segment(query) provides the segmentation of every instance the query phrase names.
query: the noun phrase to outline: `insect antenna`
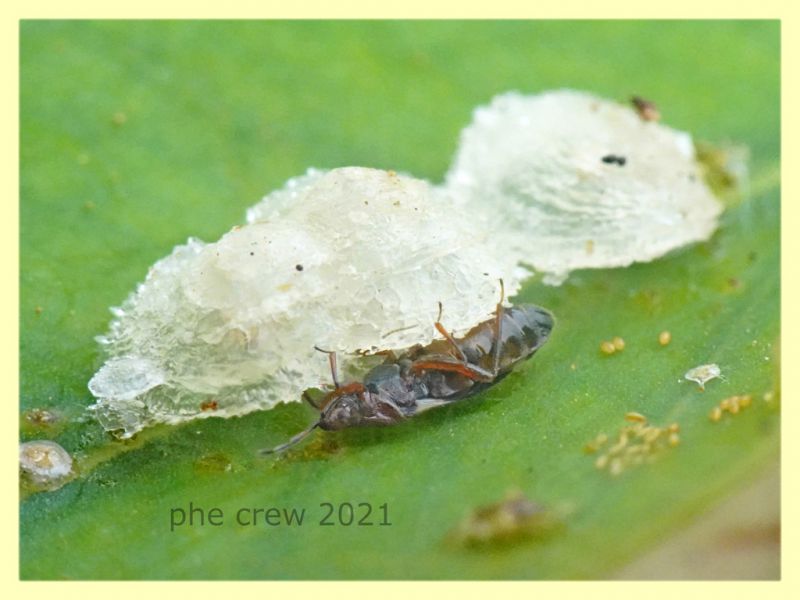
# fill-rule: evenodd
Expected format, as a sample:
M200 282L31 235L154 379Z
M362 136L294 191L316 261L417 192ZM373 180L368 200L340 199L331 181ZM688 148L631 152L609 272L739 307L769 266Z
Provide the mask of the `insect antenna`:
M258 451L258 455L264 456L275 453L279 453L298 443L307 437L315 428L319 426L319 421L305 430L295 435L287 442L270 449L262 449Z
M302 399L305 401L315 409L319 411L321 408L319 404L313 399L311 397L307 389L302 394Z

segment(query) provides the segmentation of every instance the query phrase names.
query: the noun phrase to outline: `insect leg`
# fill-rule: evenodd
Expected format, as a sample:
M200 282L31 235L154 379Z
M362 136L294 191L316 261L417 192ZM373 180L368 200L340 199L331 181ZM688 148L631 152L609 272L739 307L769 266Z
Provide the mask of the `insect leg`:
M315 428L319 426L319 421L305 430L295 435L287 442L270 449L262 449L258 451L259 455L264 456L270 454L281 452L298 443L310 434Z
M419 371L430 370L448 372L454 372L464 376L475 381L486 382L492 382L495 378L495 374L487 371L476 365L468 363L444 360L426 360L422 359L414 362L410 367L410 370L415 372Z
M416 410L415 414L418 414L439 406L452 403L454 400L447 400L435 398L424 398L422 399L417 399L416 404Z
M452 336L444 327L441 322L442 310L443 310L442 303L439 301L439 313L434 327L441 333L454 349L458 357L462 362L467 363L467 358Z
M495 323L495 330L493 372L495 376L499 371L500 355L500 351L502 339L502 325L504 310L503 304L504 298L504 284L502 278L500 280L500 289L501 291L500 300L497 305Z
M335 388L339 389L340 385L337 374L337 366L336 355L335 351L330 351L324 350L316 346L313 347L318 351L328 354L332 377L335 387Z

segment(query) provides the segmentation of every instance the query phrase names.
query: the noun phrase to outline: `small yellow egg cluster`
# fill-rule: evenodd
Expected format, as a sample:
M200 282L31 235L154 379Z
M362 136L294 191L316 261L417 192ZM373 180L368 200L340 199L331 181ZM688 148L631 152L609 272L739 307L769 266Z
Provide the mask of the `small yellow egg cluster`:
M625 342L623 338L616 336L612 340L608 340L601 342L600 346L600 350L603 354L610 355L614 354L614 353L623 351L625 348Z
M729 397L722 400L710 411L709 416L710 420L714 422L720 421L724 413L728 413L732 415L736 415L742 410L749 407L752 402L752 397L749 393L744 395L738 395Z
M584 448L589 454L604 450L595 461L595 467L601 470L607 469L612 476L617 476L628 468L641 464L652 459L656 453L668 447L675 447L680 443L679 430L679 425L674 423L666 427L660 427L649 424L645 416L636 412L627 412L624 418L631 424L621 427L615 441L606 447L609 442L608 436L604 433L599 434Z

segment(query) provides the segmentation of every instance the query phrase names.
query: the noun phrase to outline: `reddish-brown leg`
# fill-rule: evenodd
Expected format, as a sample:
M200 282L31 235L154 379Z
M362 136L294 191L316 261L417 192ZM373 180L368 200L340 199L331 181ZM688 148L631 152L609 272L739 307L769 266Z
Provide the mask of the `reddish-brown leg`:
M457 357L466 364L468 363L467 358L452 336L444 327L441 322L442 310L443 310L442 303L439 301L439 314L435 323L435 327L451 345L456 353Z
M455 372L475 381L489 382L494 379L494 375L468 363L439 361L435 360L421 360L413 363L409 368L415 372L427 370L431 370L451 372Z
M331 373L335 388L339 389L340 385L337 374L337 364L336 355L335 351L328 351L320 348L314 345L314 347L317 351L328 354L329 361Z

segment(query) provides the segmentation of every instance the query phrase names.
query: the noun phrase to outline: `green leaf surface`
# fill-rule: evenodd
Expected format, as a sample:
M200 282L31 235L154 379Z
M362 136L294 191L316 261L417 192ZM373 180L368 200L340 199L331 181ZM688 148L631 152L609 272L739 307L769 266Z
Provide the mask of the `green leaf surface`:
M27 22L21 25L21 439L55 439L75 456L79 475L56 491L33 493L24 487L21 508L21 577L25 579L601 578L680 530L699 514L777 461L779 445L779 23L758 22ZM657 100L666 123L713 142L736 141L751 150L752 193L727 211L713 239L647 264L622 269L578 272L559 288L531 281L514 301L547 306L558 318L551 341L534 358L481 396L426 414L395 428L324 433L280 457L260 459L255 451L282 442L313 420L311 411L297 403L242 417L151 428L127 443L114 440L83 412L92 399L85 385L103 359L93 338L106 330L110 306L119 304L155 261L191 235L211 242L243 219L245 208L305 168L356 165L391 168L440 182L473 107L510 88L530 92L571 86L624 101L633 92ZM468 548L453 533L466 515L515 489L550 510L562 525L546 537ZM654 460L613 477L583 449L599 433L616 434L629 410L641 413L656 425L680 424L680 443L653 455ZM307 510L303 526L237 525L237 510L272 507ZM371 503L373 526L321 526L325 503ZM170 509L186 508L222 509L224 524L170 527ZM707 414L723 397L752 393L752 407L713 423ZM682 378L687 368L717 362L726 378L710 381L705 392ZM608 357L598 350L601 340L623 336L626 350ZM43 426L28 421L31 409L49 409L60 420ZM662 329L673 333L668 346L657 343ZM385 504L391 526L379 526Z

